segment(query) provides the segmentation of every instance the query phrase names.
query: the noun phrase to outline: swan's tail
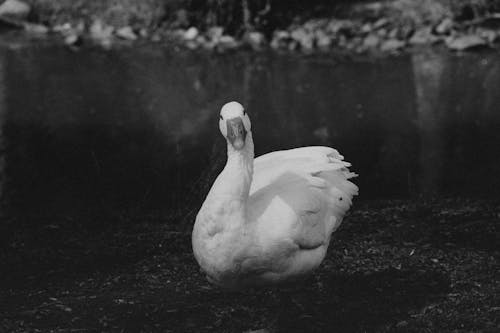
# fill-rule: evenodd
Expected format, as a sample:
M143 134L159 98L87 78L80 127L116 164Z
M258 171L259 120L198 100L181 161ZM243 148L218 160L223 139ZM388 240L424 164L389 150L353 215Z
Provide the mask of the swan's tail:
M359 190L358 187L349 180L358 176L358 175L347 168L351 166L351 164L343 160L343 156L337 153L337 151L332 149L326 156L328 157L328 162L317 166L319 169L312 173L313 176L318 177L326 181L326 191L328 199L330 203L331 211L331 223L327 227L329 234L340 226L344 216L351 206L353 197L358 194Z

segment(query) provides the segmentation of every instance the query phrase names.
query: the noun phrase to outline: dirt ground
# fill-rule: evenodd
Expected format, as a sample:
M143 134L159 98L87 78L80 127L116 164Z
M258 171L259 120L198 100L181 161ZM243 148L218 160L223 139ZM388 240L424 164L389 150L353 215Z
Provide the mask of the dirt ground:
M225 293L209 285L199 270L191 253L190 225L174 225L162 223L161 217L141 216L115 216L105 223L88 223L88 218L63 218L39 223L37 229L19 220L5 224L0 265L0 332L242 332L265 328L272 332L500 332L500 223L500 206L498 201L454 199L358 202L332 240L327 257L322 265L310 279L283 290L251 290L240 293Z

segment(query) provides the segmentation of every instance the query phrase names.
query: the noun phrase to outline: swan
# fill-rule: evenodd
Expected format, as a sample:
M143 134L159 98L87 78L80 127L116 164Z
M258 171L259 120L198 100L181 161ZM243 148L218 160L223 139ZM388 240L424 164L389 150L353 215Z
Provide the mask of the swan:
M195 258L211 283L226 289L240 289L250 287L269 286L290 282L307 275L320 265L325 256L331 235L340 225L345 214L351 206L353 196L358 193L358 187L348 180L358 175L348 170L349 165L335 149L321 146L312 146L272 152L254 159L254 146L249 115L240 103L232 101L224 105L220 111L219 128L227 143L227 163L214 182L196 217L192 233L192 245Z

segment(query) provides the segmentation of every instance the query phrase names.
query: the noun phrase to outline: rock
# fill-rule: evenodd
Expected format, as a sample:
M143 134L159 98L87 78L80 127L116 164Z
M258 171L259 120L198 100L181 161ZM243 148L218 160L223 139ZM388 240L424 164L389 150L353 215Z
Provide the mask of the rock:
M453 27L454 23L452 19L450 18L444 18L435 28L435 33L439 35L446 35L450 33Z
M377 47L380 43L380 39L377 35L373 34L369 34L363 41L363 47L367 49L373 49Z
M315 33L316 45L319 49L324 50L328 50L331 46L332 42L332 38L324 32L324 30L320 29L322 30L317 30Z
M95 20L89 29L89 35L91 39L92 39L105 49L111 48L113 39L113 35L114 27L103 24L101 20Z
M199 32L197 28L195 27L190 27L190 28L186 30L183 36L183 39L188 40L192 40L196 39L196 38L199 34Z
M377 35L383 38L387 36L388 34L388 32L386 28L381 28L376 31Z
M382 18L378 20L373 24L373 29L379 29L386 26L389 22L388 19L384 18Z
M69 34L65 37L64 42L64 44L68 46L74 47L75 46L80 46L83 42L83 40L80 35L76 34Z
M354 23L349 20L345 20L334 19L330 20L326 28L327 31L335 35L336 35L341 32L343 32L347 35L351 33L354 28Z
M314 36L309 32L302 28L298 28L291 32L291 38L296 41L298 42L302 49L308 51L313 49L314 43Z
M139 31L139 36L143 38L147 38L149 35L149 33L147 29L145 28L141 28Z
M262 33L254 31L252 32L245 33L244 40L252 49L256 50L260 50L265 45L266 39L265 41L265 37Z
M213 27L209 28L206 34L210 40L211 39L213 41L217 41L223 34L223 28L218 26Z
M273 33L273 37L270 44L271 48L275 49L286 48L290 40L290 35L288 31L281 30L277 30Z
M288 43L287 47L289 51L295 51L299 49L299 45L300 45L297 41L293 40L292 40Z
M366 23L364 24L363 24L360 30L363 33L367 34L372 32L373 31L373 27L371 23Z
M44 35L48 33L49 32L49 28L47 26L40 24L25 23L24 26L25 31L32 34L39 35Z
M227 50L236 48L238 45L238 44L234 38L234 37L227 35L223 35L219 38L218 43L218 45L217 45L220 50Z
M431 33L431 29L430 27L426 27L416 31L410 39L409 42L410 44L415 45L431 44L436 42L440 40L440 38L436 36Z
M486 29L479 28L476 32L478 35L479 36L485 40L490 44L492 44L496 42L498 40L500 31L496 30Z
M17 0L7 0L0 5L0 17L4 17L7 18L21 21L25 21L31 11L31 6L23 1Z
M385 41L381 44L380 49L383 52L394 52L399 50L405 47L406 43L403 41L396 39L390 39Z
M463 35L456 37L452 37L446 40L446 44L450 50L460 51L475 48L484 47L488 45L486 40L476 35Z
M121 28L116 31L116 36L122 39L132 41L137 40L138 37L130 26L126 26Z
M200 47L200 43L199 43L195 40L186 40L185 45L188 49L194 50Z
M89 29L89 34L92 39L104 41L105 40L110 40L112 37L113 31L113 27L105 25L101 20L95 20L92 24Z
M60 33L64 38L64 44L68 46L77 46L81 45L83 41L81 37L82 31L83 33L83 28L79 27L73 28L71 24L69 23L65 23L63 24L54 26L52 29L53 32Z
M64 34L69 33L72 29L72 27L70 23L66 23L62 24L56 25L52 27L52 31L58 33Z

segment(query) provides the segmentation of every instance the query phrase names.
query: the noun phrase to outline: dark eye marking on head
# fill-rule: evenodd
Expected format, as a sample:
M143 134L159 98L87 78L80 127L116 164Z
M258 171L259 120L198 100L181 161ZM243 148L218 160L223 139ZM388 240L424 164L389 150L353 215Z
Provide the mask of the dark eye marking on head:
M220 120L224 120L223 119L222 115L219 115Z
M243 109L243 115L246 115L246 110Z

